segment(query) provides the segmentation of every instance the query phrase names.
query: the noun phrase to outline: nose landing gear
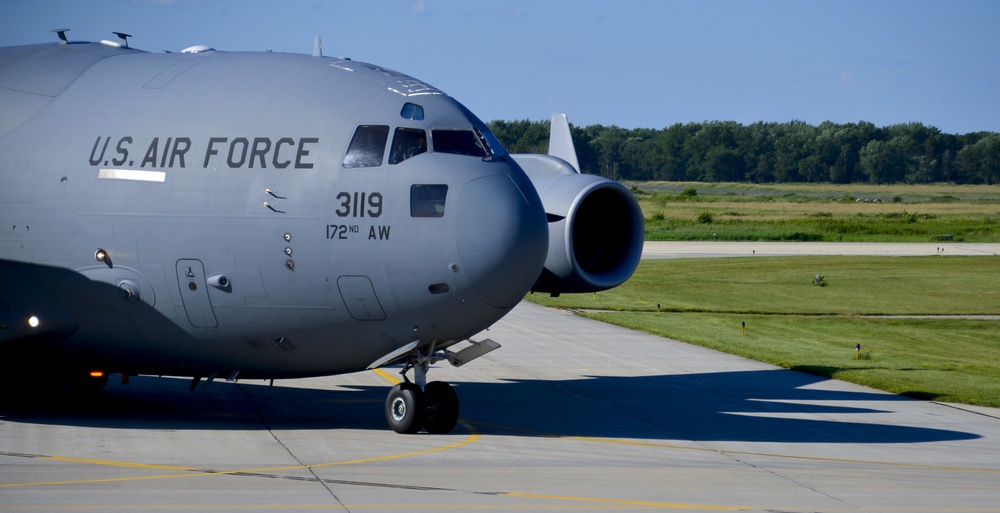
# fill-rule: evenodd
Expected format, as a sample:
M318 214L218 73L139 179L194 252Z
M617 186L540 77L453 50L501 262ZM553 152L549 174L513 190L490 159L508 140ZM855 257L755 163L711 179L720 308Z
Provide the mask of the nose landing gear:
M387 398L385 408L386 418L392 430L401 434L410 434L417 433L423 427L424 419L424 394L415 384L404 382L393 387Z
M408 382L401 383L392 388L385 403L385 412L388 425L396 432L402 434L413 434L423 429L432 434L444 434L450 432L457 422L459 410L458 398L452 387L446 383L437 381L429 383L422 391L416 384Z
M385 405L385 415L390 428L401 434L413 434L425 429L428 433L441 434L450 432L457 422L459 413L459 401L451 385L439 381L427 383L426 376L431 364L444 359L454 366L460 366L501 347L489 338L479 342L468 340L469 345L460 351L455 352L445 349L435 352L435 344L421 345L420 341L415 341L392 352L373 363L369 370L405 360L406 364L400 373L405 381L390 389ZM415 383L411 383L406 375L410 368L414 370Z

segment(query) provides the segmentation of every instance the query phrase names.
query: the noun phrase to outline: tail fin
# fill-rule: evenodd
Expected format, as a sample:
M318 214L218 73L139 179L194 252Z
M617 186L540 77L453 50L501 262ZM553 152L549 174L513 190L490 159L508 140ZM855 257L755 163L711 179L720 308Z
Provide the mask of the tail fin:
M573 166L574 170L578 173L580 172L580 166L577 158L577 154L572 139L567 117L564 113L554 113L551 118L550 129L549 149L548 154L562 159Z

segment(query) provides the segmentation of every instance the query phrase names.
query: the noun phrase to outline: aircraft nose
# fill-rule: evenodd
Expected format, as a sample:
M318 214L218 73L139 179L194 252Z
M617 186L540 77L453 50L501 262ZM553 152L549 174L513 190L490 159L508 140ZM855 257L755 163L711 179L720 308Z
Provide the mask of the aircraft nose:
M542 269L547 251L548 237L545 213L540 199L527 177L522 174L503 174L478 178L465 184L459 202L458 249L466 275L483 300L496 307L508 308L519 302L537 279Z

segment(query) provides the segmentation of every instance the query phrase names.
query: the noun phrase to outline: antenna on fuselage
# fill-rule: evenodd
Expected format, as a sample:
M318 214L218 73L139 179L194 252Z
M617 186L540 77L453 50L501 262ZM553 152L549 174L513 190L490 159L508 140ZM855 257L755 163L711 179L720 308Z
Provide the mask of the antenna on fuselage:
M66 33L71 29L68 28L62 28L58 29L52 29L51 32L56 32L60 40L60 44L64 45L69 43Z
M317 57L322 57L322 41L320 36L315 36L314 41L312 56Z
M128 34L121 32L113 32L117 37L118 35L121 45L125 48L129 48L127 37L133 37L129 34Z

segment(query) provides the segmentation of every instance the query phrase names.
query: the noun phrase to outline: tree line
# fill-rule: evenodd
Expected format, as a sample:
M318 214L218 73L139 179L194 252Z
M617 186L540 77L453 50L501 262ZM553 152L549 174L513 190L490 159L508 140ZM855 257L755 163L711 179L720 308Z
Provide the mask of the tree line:
M952 182L958 184L1000 184L1000 133L980 132L959 135L943 133L935 127L914 123L878 127L868 122L839 124L827 121L815 126L799 121L783 123L761 122L745 125L730 120L695 123L676 124L664 129L626 129L615 126L592 125L585 127L570 126L582 171L619 180L641 180L768 183L777 182L819 182L842 183L866 182L876 184ZM488 124L510 153L547 153L549 121L497 121Z

